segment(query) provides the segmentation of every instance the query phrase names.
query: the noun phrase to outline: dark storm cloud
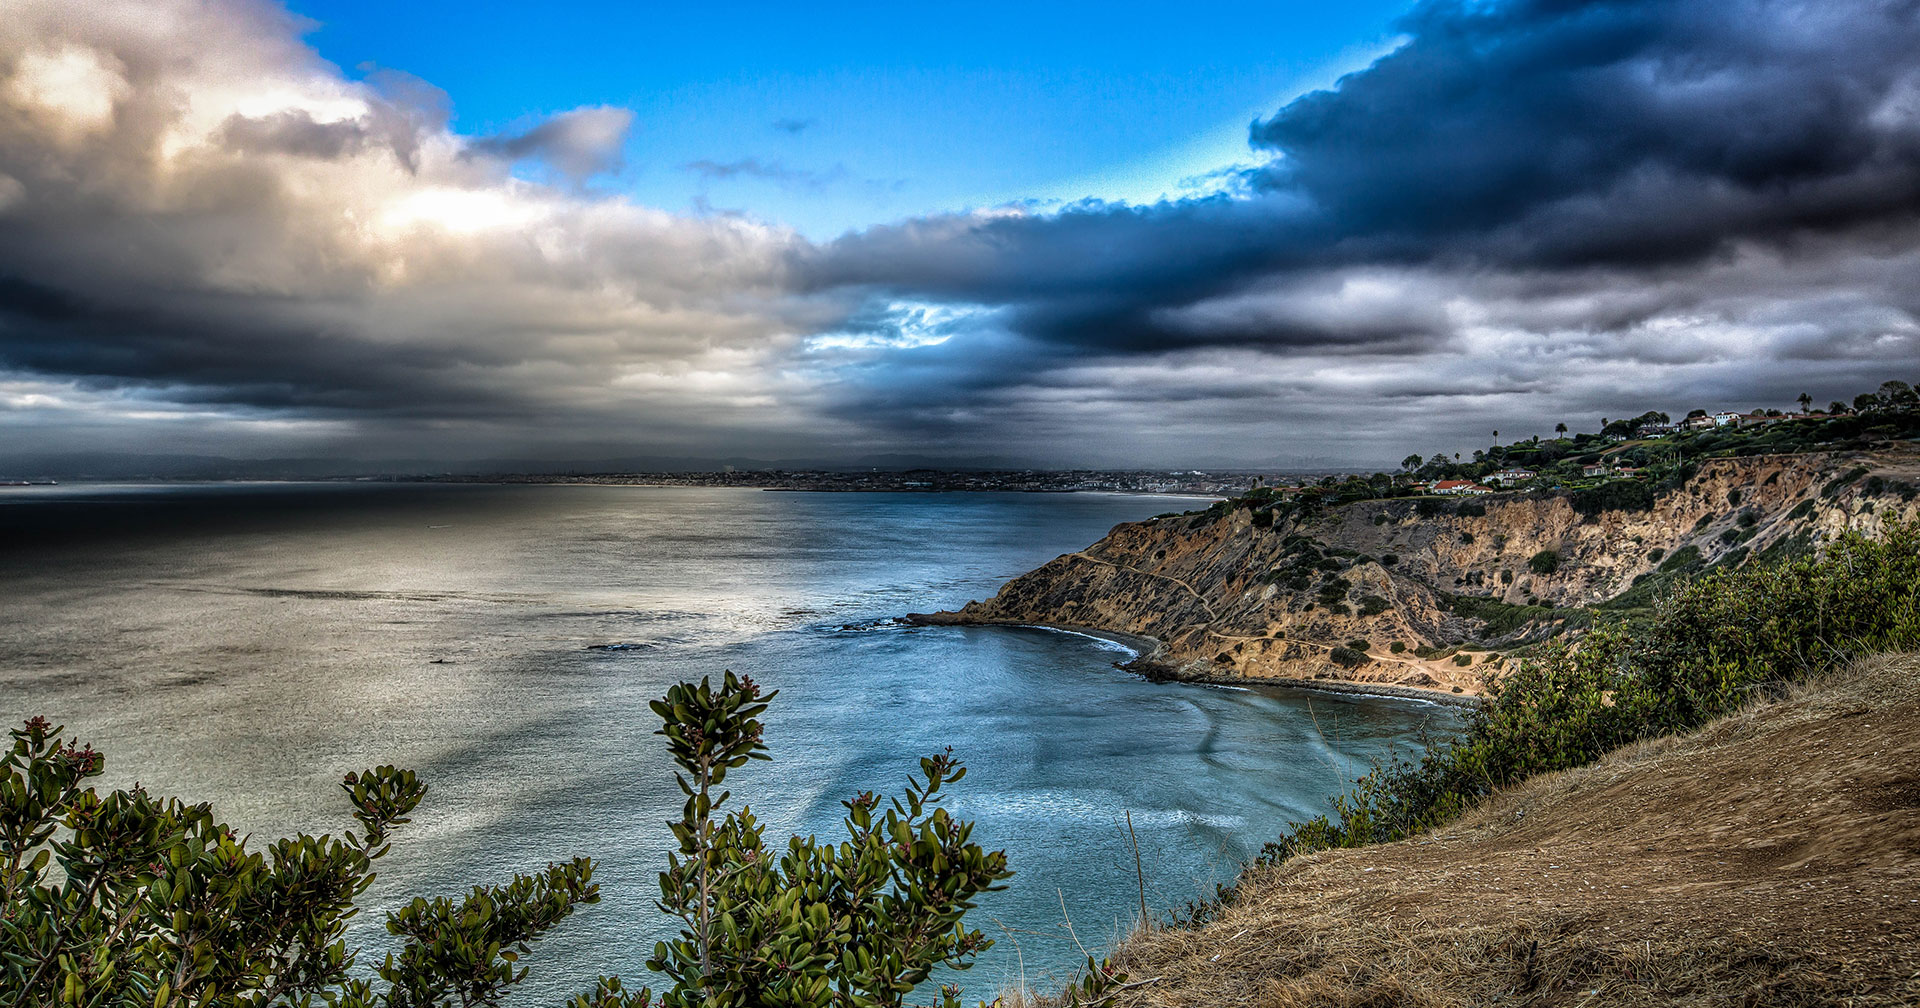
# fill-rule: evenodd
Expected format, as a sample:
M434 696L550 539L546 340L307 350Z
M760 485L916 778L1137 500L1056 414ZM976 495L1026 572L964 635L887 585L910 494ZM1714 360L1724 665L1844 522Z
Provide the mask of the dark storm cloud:
M1654 367L1693 383L1707 366L1740 375L1719 384L1760 389L1792 359L1852 363L1822 371L1833 382L1865 382L1877 368L1920 369L1911 268L1920 219L1920 3L1885 0L1616 0L1422 3L1403 20L1404 44L1329 90L1307 94L1250 127L1250 142L1267 160L1242 174L1230 195L1136 207L1090 203L1047 215L1008 211L925 218L851 235L819 250L802 275L818 288L866 290L873 299L965 303L989 310L1012 338L965 379L945 373L912 399L920 415L938 415L989 388L1030 388L1037 373L1176 362L1213 351L1238 357L1243 372L1332 367L1352 373L1350 388L1389 394L1392 373L1414 368L1498 402L1550 398L1584 375L1610 375L1655 393ZM898 396L857 388L841 404L850 414L891 409ZM1196 402L1219 394L1196 384Z
M1406 18L1407 44L1327 91L1309 94L1252 127L1252 142L1273 158L1248 175L1255 198L1188 201L1145 207L1085 206L1051 216L961 216L870 230L830 246L814 266L820 284L871 283L879 288L1021 306L1035 337L1146 351L1208 339L1205 333L1150 321L1153 310L1187 307L1246 283L1309 266L1388 264L1564 271L1586 267L1698 262L1748 242L1781 245L1807 234L1892 229L1904 240L1920 207L1920 14L1911 2L1786 3L1751 0L1640 2L1426 3ZM1275 319L1263 328L1272 343L1346 341L1342 332ZM1222 343L1255 336L1237 323L1216 330Z

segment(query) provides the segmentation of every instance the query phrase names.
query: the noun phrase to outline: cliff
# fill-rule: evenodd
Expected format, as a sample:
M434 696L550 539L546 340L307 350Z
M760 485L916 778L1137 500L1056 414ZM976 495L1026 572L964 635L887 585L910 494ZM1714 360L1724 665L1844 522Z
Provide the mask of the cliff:
M1903 447L1703 461L1684 484L1661 491L1624 482L1597 493L1514 492L1462 499L1432 497L1368 500L1292 513L1229 506L1117 526L1099 542L1008 582L994 598L917 619L937 623L1018 623L1080 627L1151 637L1163 646L1137 664L1151 674L1204 681L1290 681L1475 694L1506 660L1501 651L1580 625L1597 608L1627 610L1646 604L1660 587L1695 570L1806 551L1845 528L1872 532L1888 520L1919 515L1920 449Z
M1920 738L1910 729L1920 716L1920 656L1865 661L1834 681L1802 689L1797 697L1740 712L1689 736L1664 738L1621 750L1585 768L1535 778L1441 829L1408 841L1305 856L1243 875L1238 897L1201 928L1139 931L1119 948L1114 963L1134 980L1114 1008L1202 1005L1410 1005L1560 1004L1593 1007L1648 1005L1920 1005Z

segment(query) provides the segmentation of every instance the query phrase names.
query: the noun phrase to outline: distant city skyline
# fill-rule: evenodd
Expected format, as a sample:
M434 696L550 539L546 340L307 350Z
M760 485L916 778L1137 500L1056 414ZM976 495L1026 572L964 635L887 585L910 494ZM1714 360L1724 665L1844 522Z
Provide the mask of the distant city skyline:
M1650 409L1790 407L1803 391L1822 405L1920 372L1920 24L1892 0L1637 0L1162 6L797 7L372 5L359 0L67 2L15 0L0 23L0 463L127 456L337 459L343 471L425 461L454 470L483 460L705 459L994 461L1057 468L1268 467L1317 458L1365 464L1484 445L1491 431L1544 434Z

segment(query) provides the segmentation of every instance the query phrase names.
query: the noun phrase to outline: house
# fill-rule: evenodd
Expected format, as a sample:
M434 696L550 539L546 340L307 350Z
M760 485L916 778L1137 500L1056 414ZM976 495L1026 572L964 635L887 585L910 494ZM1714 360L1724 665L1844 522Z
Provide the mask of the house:
M1682 425L1687 429L1696 430L1710 428L1721 425L1713 415L1704 415L1690 417L1683 421Z
M1432 485L1432 493L1451 495L1479 495L1493 492L1492 488L1480 485L1468 480L1442 480Z
M1721 412L1711 415L1715 427L1727 426L1739 427L1743 416L1737 413L1729 412Z
M1508 468L1490 474L1483 478L1485 481L1504 485L1532 480L1538 476L1537 471L1521 468Z
M1676 432L1679 428L1675 425L1670 423L1650 423L1638 427L1635 435L1642 438L1666 435Z

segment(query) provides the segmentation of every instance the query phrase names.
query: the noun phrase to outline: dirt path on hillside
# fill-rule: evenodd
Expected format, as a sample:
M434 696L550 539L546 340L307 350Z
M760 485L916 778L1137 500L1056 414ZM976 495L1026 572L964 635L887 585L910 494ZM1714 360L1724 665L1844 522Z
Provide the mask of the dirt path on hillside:
M1199 604L1206 612L1210 622L1218 622L1220 618L1216 610L1203 594L1183 579L1153 572L1095 557L1082 550L1067 555L1073 557L1145 577L1166 581L1177 585L1192 595ZM1190 626L1203 624L1185 624Z
M1241 900L1203 930L1161 932L1135 939L1120 957L1131 977L1153 981L1125 993L1119 1006L1526 1005L1892 1006L1920 1004L1920 688L1920 656L1867 662L1844 682L1719 722L1697 735L1620 752L1593 767L1540 779L1493 800L1466 821L1415 841L1304 858L1249 877Z

